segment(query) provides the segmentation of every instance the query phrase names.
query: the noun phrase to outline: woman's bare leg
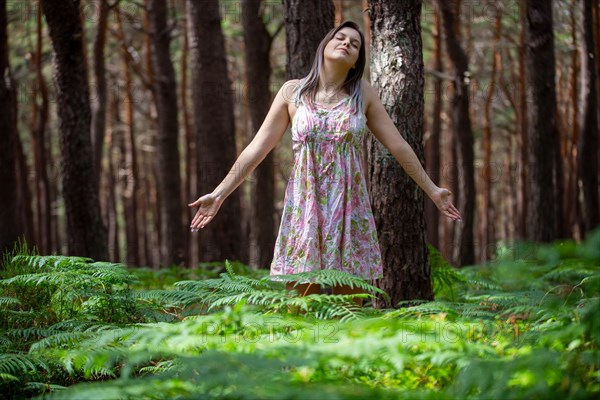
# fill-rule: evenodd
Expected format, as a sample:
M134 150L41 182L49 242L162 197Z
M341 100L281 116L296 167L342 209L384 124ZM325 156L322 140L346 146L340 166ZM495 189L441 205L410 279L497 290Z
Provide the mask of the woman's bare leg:
M290 282L286 283L287 291L296 290L299 296L306 296L312 294L320 294L320 285L312 283L299 284L295 285L295 282ZM294 307L289 307L288 312L295 314L305 314L305 310L299 310L299 306L292 306Z
M300 296L304 296L312 294L320 294L320 285L312 283L297 284L297 285L293 282L286 283L286 287L287 291L296 290Z
M351 288L350 286L346 285L342 285L338 286L334 286L332 289L332 293L335 294L345 295L352 294L360 294L365 293L362 289L355 287ZM363 299L355 296L354 300L356 304L360 307L362 307L363 303Z

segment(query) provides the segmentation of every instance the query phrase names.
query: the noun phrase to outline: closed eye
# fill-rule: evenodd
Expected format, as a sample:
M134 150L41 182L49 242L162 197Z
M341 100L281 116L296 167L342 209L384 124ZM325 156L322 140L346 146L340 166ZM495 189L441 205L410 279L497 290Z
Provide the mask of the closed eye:
M355 48L359 48L359 43L357 40L353 39L350 40L352 46ZM340 40L344 40L346 36L343 34L341 34L335 37L337 38L335 39Z

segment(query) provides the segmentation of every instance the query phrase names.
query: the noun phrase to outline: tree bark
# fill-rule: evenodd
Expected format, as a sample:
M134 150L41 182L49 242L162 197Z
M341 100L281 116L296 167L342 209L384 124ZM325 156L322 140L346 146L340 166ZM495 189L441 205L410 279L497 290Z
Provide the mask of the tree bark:
M115 99L108 99L108 115L109 115L106 141L107 143L107 155L106 159L107 167L105 196L106 194L106 218L108 230L108 241L110 258L112 262L121 262L119 222L117 207L117 202L119 186L117 179L117 174L115 166L117 163L114 159L114 154L118 151L118 147L115 143L114 123L118 123L118 106Z
M495 235L494 204L492 200L491 180L492 162L492 105L497 87L497 78L500 61L500 53L497 48L501 37L502 23L502 10L496 10L491 66L491 77L484 104L483 131L483 135L481 143L481 150L483 157L482 190L482 203L479 226L479 243L484 244L479 247L479 262L484 263L493 255L488 253L491 249L490 245L495 243Z
M97 0L96 3L99 11L95 37L93 47L93 61L96 91L96 95L93 103L92 116L92 139L94 163L94 171L97 183L100 184L100 180L102 165L102 154L106 125L107 93L106 68L105 57L105 48L109 6L107 0Z
M123 189L121 190L123 205L125 225L126 249L126 261L129 266L140 266L139 232L138 225L138 203L137 199L139 188L139 180L138 165L135 136L135 127L133 106L134 100L133 94L129 52L123 27L121 12L118 5L115 10L118 36L120 40L121 54L123 63L122 68L124 87L123 110L123 125L124 139L121 143L122 157L125 173L122 179L122 183Z
M384 266L384 276L378 285L390 295L391 303L387 305L379 298L375 303L376 307L389 306L396 307L401 300L433 299L428 251L425 237L424 194L404 171L394 157L371 135L368 142L370 194ZM424 73L420 21L422 1L418 0L408 0L400 2L369 1L369 12L371 20L372 48L371 78L373 85L379 92L382 102L400 132L416 153L420 161L424 163L423 144Z
M93 169L90 127L91 122L87 73L85 67L81 24L79 16L79 1L64 2L57 0L42 0L41 3L49 29L54 51L55 72L54 76L57 89L57 106L59 119L63 197L65 205L68 239L68 250L71 255L87 256L97 260L108 260L108 255L106 229L103 224L101 216L98 193Z
M556 184L554 177L556 168L555 157L558 140L555 122L556 101L555 84L555 66L553 36L552 7L551 0L528 0L526 10L527 15L526 34L526 72L527 80L531 93L528 110L529 184L529 206L527 215L528 235L529 239L540 242L549 242L557 238L556 207Z
M38 8L36 17L36 50L32 58L31 71L37 76L32 91L31 124L31 136L35 174L35 183L37 224L36 229L37 234L35 243L41 254L48 254L52 253L51 206L50 190L47 169L47 155L48 157L46 134L48 118L48 93L42 70L42 64L41 60L43 43L43 30L42 11ZM38 103L38 93L41 98L41 103Z
M519 51L518 60L519 104L518 114L519 124L519 133L517 139L517 144L520 150L519 155L519 161L521 166L518 170L518 201L519 207L518 220L516 221L517 229L517 237L523 239L528 237L527 217L529 206L529 187L528 182L529 170L528 166L529 162L528 158L529 150L527 137L529 129L527 95L526 62L527 44L526 34L527 28L526 5L521 2L519 6Z
M6 0L0 0L0 72L2 79L0 79L0 125L0 180L2 184L3 192L0 196L0 254L11 251L18 236L24 232L19 232L17 196L16 165L15 153L17 141L17 112L16 89L9 63L8 48L7 17Z
M429 136L425 143L426 163L428 173L434 182L439 182L440 176L440 149L442 102L442 78L435 76L433 78L433 99L432 112L431 116L432 120L429 130ZM433 202L425 202L427 241L438 250L440 248L439 233L440 214ZM442 52L441 24L439 10L434 13L433 40L433 69L438 72L443 72Z
M27 243L35 243L35 232L33 220L32 203L32 196L29 188L28 181L29 169L27 163L26 155L24 153L22 144L17 132L15 147L17 193L15 197L17 202L18 224L21 228L22 233ZM10 179L7 183L10 184Z
M436 3L441 10L445 39L449 57L454 68L454 97L452 101L452 118L453 128L457 143L457 163L459 182L458 207L461 211L463 222L455 225L455 243L453 260L460 266L473 264L475 260L474 255L474 234L473 230L475 207L474 158L472 125L469 112L470 106L469 92L470 76L468 68L468 58L456 34L455 25L458 21L454 5L455 1L449 1L437 0Z
M190 42L193 95L194 125L197 141L198 193L203 194L212 192L234 164L236 153L232 93L231 84L227 72L224 38L221 28L221 19L218 0L208 0L200 3L188 0ZM238 190L230 195L219 211L219 215L208 226L198 233L200 242L200 259L206 261L238 260L247 262L247 247L242 238L240 195Z
M262 18L262 14L260 10L261 0L243 0L242 5L242 19L244 31L244 38L248 87L247 89L250 112L251 128L254 134L258 131L269 109L271 98L269 82L271 72L270 61L271 37ZM273 155L271 151L255 170L251 185L250 260L250 266L256 268L268 268L271 263L276 235L275 229L274 184L274 174Z
M578 163L582 186L583 201L582 206L585 224L582 231L584 236L600 225L598 183L598 154L596 150L598 146L598 94L596 90L596 83L595 58L600 55L595 52L593 26L592 0L580 0L580 17L582 46L580 50L581 56L580 107L580 132L578 158Z
M188 72L189 44L187 0L180 0L184 9L183 43L181 52L180 71L181 78L180 83L180 98L184 131L184 144L183 148L185 153L183 197L187 202L192 200L195 177L193 173L195 162L196 146L195 141L188 104ZM191 239L193 234L189 229L185 230L186 259L185 263L189 268L197 263L197 243ZM186 206L184 210L185 221L191 221L194 214L192 209Z
M183 264L185 238L182 224L181 191L178 143L179 128L178 124L177 95L175 73L170 57L170 34L167 24L168 9L166 0L152 0L149 4L148 14L150 14L153 49L152 57L155 74L155 87L158 124L157 162L158 171L162 226L161 265L166 266Z
M317 48L319 44L324 37L334 26L335 14L335 9L331 0L284 0L284 4L286 39L286 79L293 79L302 78L307 75L312 65Z

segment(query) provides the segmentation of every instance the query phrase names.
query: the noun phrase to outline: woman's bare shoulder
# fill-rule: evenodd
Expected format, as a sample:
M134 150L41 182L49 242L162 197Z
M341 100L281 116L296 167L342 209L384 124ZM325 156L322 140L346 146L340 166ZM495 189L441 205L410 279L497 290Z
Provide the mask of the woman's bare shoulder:
M294 101L295 96L297 87L300 81L299 79L293 79L286 81L282 86L279 93L282 95L284 100L289 103Z
M370 106L375 101L379 99L377 91L373 87L368 81L363 79L361 82L361 88L364 106L365 106L365 114Z
M368 81L363 79L361 82L361 87L363 98L363 99L368 100L372 100L373 96L377 97L377 93L375 89L373 87Z

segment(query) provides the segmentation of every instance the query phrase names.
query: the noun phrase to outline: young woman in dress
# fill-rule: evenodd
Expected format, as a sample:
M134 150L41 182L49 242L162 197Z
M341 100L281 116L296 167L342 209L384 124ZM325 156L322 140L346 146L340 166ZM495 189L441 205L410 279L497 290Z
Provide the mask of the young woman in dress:
M431 199L442 213L453 220L461 220L460 214L450 200L451 192L435 185L424 171L414 152L398 131L371 85L362 79L365 63L364 36L354 22L344 22L329 32L320 44L311 70L304 79L287 81L278 92L261 127L250 144L243 150L231 171L213 192L202 196L188 206L199 208L191 223L192 232L202 228L214 218L226 198L231 194L278 143L291 123L294 158L294 166L287 185L280 229L276 242L271 270L272 275L288 274L323 269L338 269L369 280L381 278L383 269L377 235L366 187L360 153L368 129L392 154L411 177ZM320 293L319 285L304 283L294 286L302 294ZM336 287L332 293L345 294L360 293L356 288ZM288 290L295 285L288 284Z

